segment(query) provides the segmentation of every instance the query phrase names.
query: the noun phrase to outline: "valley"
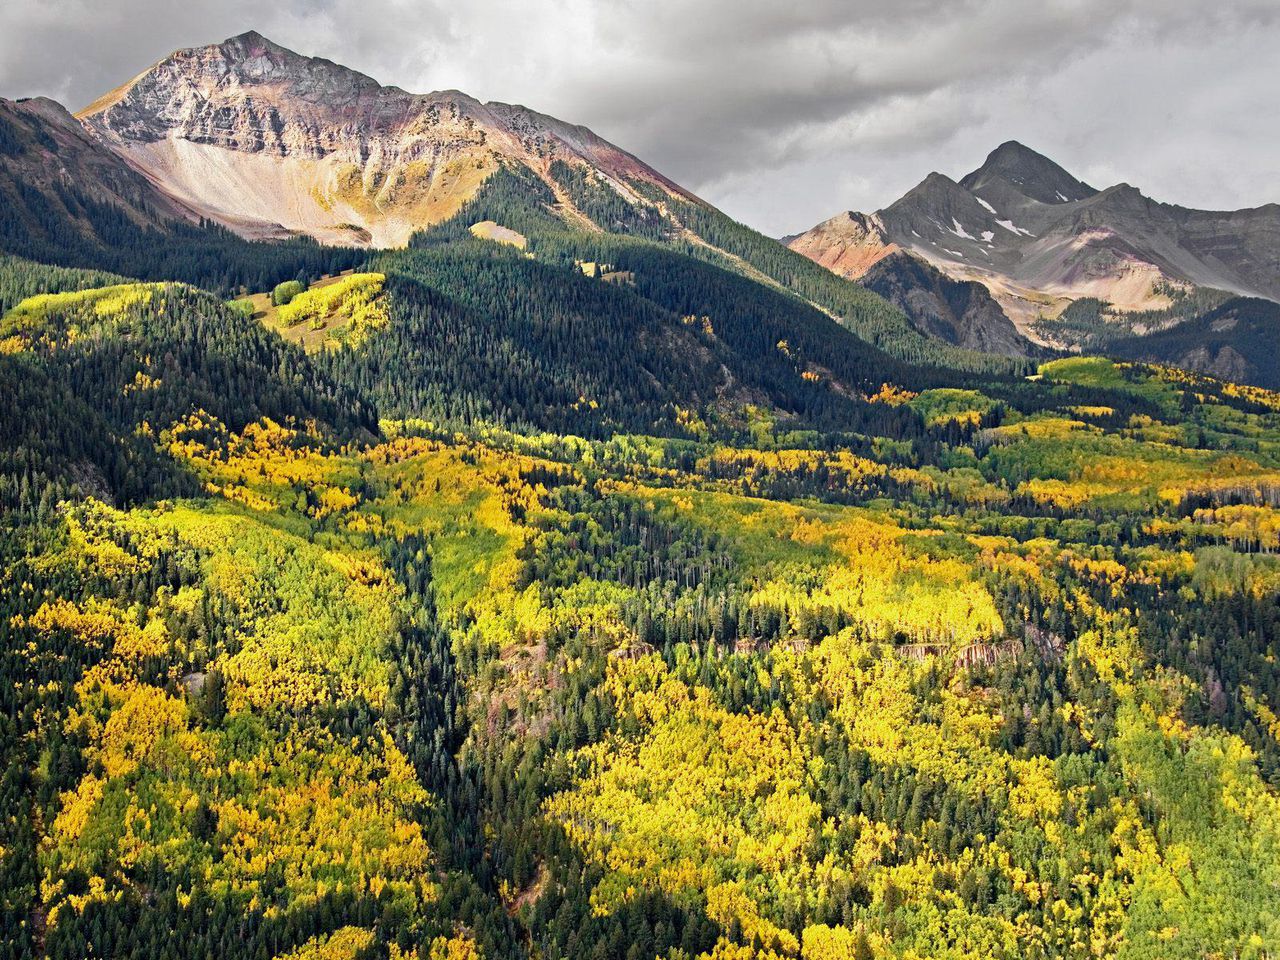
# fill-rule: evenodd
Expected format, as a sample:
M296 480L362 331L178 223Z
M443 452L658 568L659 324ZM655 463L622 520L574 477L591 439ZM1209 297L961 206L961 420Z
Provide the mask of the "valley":
M170 55L76 115L39 101L0 101L0 541L0 957L129 960L924 960L1269 958L1280 946L1280 409L1267 270L1196 273L1181 256L1193 248L1265 250L1266 223L1230 235L1217 219L1093 188L1015 144L957 183L939 175L879 215L845 214L784 245L740 223L583 127L456 92L414 95L251 33ZM1083 243L1063 225L1107 215L1115 202L1181 221L1185 243L1119 293L1114 239ZM1034 320L1008 313L1008 279L1037 303Z

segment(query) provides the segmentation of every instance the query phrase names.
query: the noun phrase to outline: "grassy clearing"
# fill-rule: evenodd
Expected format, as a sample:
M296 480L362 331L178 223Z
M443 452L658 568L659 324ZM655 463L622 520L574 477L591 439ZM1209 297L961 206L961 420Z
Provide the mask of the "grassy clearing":
M322 278L286 305L275 306L268 292L254 294L245 299L252 305L253 317L278 333L285 339L301 346L310 353L343 345L358 346L372 330L381 329L389 322L383 289L385 278L382 274L347 271L339 275Z

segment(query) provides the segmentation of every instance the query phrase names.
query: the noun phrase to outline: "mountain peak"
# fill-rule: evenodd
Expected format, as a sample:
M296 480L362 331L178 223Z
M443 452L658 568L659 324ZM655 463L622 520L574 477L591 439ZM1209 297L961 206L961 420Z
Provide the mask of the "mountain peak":
M982 213L975 200L965 188L947 175L934 171L881 213L888 215L918 217L951 225L953 217L968 221L974 212Z
M230 38L224 41L224 45L233 44L278 46L271 41L256 30L251 29L240 34Z
M1082 200L1097 194L1096 190L1073 176L1052 160L1015 140L1007 140L990 153L981 167L967 175L959 183L974 193L995 181L1011 186L1024 197L1048 204L1058 204Z
M921 197L946 197L962 191L956 181L944 174L935 171L930 173L918 184L909 191L902 199Z
M1002 143L990 152L986 161L986 165L990 165L1002 163L1051 162L1046 156L1036 151L1017 140L1010 139Z
M177 51L80 112L79 119L99 141L120 154L188 208L253 238L303 233L326 242L400 246L416 230L454 215L498 167L524 168L556 190L548 165L557 160L594 171L602 183L614 184L625 202L643 206L645 199L626 185L636 179L681 196L681 189L630 155L586 130L515 106L480 102L459 92L409 93L327 59L298 54L251 30L217 43Z
M172 58L194 60L215 76L230 72L243 82L256 83L286 81L295 87L295 92L308 97L349 96L365 93L377 93L387 89L371 77L325 58L305 55L276 43L255 30L251 30L214 45L181 51Z

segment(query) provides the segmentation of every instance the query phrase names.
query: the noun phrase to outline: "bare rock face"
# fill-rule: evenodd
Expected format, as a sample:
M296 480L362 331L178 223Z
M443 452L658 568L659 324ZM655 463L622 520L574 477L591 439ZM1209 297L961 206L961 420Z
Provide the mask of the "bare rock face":
M923 260L898 251L879 260L860 278L862 284L888 301L900 307L920 332L963 348L1009 356L1027 356L1033 354L1033 345L1021 335L983 285L974 281L953 280Z
M878 216L848 211L837 215L802 234L782 240L794 250L805 255L838 274L850 279L859 279L876 263L898 251L898 246L888 239L884 225Z
M681 189L633 157L586 130L517 106L480 102L457 91L411 94L324 59L304 57L251 32L214 46L178 51L78 114L87 129L175 199L249 237L304 233L326 242L402 246L413 231L451 217L500 164L525 166L549 181L547 172L555 159L588 168L627 197L629 181L639 180L683 196Z
M1156 202L1126 183L1099 191L1020 143L1008 142L992 152L982 166L957 182L936 172L896 202L871 216L881 229L858 241L862 249L853 249L848 236L833 237L829 221L788 241L792 248L849 276L843 265L876 260L880 251L891 245L930 263L954 280L982 282L1020 331L1035 339L1037 320L1055 317L1076 298L1096 298L1120 312L1168 309L1177 297L1197 287L1280 300L1280 205L1223 213L1188 209ZM865 214L843 214L844 218L868 220Z

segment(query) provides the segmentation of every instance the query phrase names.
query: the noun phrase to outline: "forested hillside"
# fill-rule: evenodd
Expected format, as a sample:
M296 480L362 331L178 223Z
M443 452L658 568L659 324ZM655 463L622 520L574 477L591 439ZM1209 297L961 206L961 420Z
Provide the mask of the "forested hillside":
M261 278L235 280L235 249L195 276L101 262L116 273L0 261L0 374L11 409L0 421L1 607L0 955L27 958L779 958L1268 957L1280 942L1280 560L1280 396L1167 369L1088 358L971 373L895 360L831 318L803 276L764 283L710 251L693 257L641 225L617 235L575 231L533 204L503 200L502 182L402 252L316 266L263 259ZM263 291L298 275L269 324L232 290ZM525 245L473 236L469 225L487 219L521 236ZM306 281L349 265L364 271L299 294Z

